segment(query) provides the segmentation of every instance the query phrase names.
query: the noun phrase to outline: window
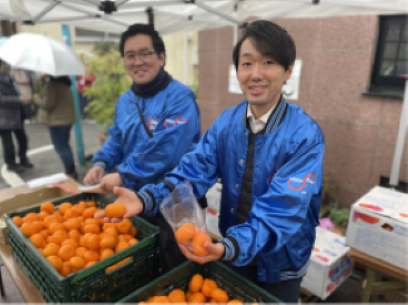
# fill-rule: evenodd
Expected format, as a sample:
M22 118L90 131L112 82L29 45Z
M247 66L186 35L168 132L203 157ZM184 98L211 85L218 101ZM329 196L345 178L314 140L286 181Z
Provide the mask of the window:
M369 93L378 93L378 95L394 96L398 97L403 95L405 84L405 80L408 75L408 18L407 14L402 16L384 16L380 17L378 42L377 49Z

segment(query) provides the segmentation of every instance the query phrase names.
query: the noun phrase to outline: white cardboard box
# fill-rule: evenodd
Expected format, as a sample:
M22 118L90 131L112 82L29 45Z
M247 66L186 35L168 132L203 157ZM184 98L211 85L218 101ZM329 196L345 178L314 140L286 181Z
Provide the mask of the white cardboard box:
M206 196L208 205L208 209L209 208L217 213L219 213L220 209L222 192L222 184L218 182L217 182L207 191Z
M316 229L316 239L310 260L311 261L306 274L302 280L301 287L324 300L351 274L353 268L353 264L351 260L348 256L348 252L350 248L346 246L344 237L325 229L318 227Z
M408 270L408 196L402 193L381 187L375 187L365 195L352 205L350 217L347 232L347 244L351 247L398 267Z

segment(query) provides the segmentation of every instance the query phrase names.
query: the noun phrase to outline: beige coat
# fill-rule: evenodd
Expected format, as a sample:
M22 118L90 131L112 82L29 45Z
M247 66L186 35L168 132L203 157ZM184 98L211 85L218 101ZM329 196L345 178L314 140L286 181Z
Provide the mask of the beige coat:
M39 106L38 113L38 122L52 127L72 125L76 120L76 116L75 112L73 96L70 87L60 82L54 81L48 81L44 87L44 96L40 99L36 100L36 104Z

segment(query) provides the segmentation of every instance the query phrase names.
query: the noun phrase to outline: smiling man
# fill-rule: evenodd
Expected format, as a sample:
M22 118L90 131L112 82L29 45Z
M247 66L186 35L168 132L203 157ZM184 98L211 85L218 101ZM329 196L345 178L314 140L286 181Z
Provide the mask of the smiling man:
M164 198L170 193L170 187L189 180L198 199L221 177L223 184L219 227L223 237L218 243L205 243L210 254L200 257L195 255L182 245L178 245L186 257L200 263L218 260L223 260L239 273L285 302L297 303L301 281L307 270L315 238L315 228L318 224L322 184L322 172L325 143L323 134L316 122L299 107L288 102L281 95L282 86L290 78L296 55L295 45L289 34L276 24L266 21L255 21L248 25L233 52L233 59L237 72L237 77L246 99L242 103L223 112L202 138L194 151L185 155L178 166L170 173L166 174L164 183L156 185L147 185L135 194L123 188L115 188L115 193L119 195L118 201L127 205L126 217L141 213L155 215ZM110 222L119 219L105 219ZM104 217L102 212L96 217Z
M121 35L120 48L127 74L133 81L132 87L119 98L116 104L114 125L108 130L109 138L94 156L93 160L94 166L87 174L84 180L85 185L99 184L104 191L112 191L114 186L122 186L138 192L144 185L163 181L165 173L170 171L178 165L183 155L194 149L200 139L200 129L199 110L193 92L186 86L174 79L164 70L165 60L165 47L162 39L157 32L151 26L143 24L133 24ZM160 256L160 265L163 271L167 271L186 260L178 248L171 229L162 217L157 217L147 219L161 228L160 241L161 253L172 252L167 256ZM206 201L204 196L200 201L202 208L206 207ZM118 173L110 173L116 165Z
M165 61L165 47L161 37L151 26L143 24L133 24L122 35L120 43L120 51L123 58L126 71L133 81L132 87L117 100L114 125L108 130L109 138L95 155L93 159L94 166L87 174L84 180L85 185L100 183L102 188L106 191L112 191L114 186L123 186L137 191L144 185L162 181L165 173L171 170L177 165L184 154L194 149L199 140L200 132L199 110L193 93L189 88L171 77L164 69ZM118 173L105 175L118 165Z

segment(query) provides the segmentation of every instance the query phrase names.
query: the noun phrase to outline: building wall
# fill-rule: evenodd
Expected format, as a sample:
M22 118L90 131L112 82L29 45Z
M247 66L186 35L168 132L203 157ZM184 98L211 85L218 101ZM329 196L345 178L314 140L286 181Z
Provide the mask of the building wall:
M300 106L317 121L325 134L326 144L324 171L332 174L339 205L343 207L348 207L372 187L379 184L380 176L389 177L398 131L402 103L402 99L367 96L360 94L368 88L376 47L378 31L378 16L348 16L308 19L277 19L273 21L284 27L294 39L297 49L297 58L302 60L302 67L298 100L292 102ZM214 30L199 32L199 44L198 101L202 115L202 131L207 130L222 111L228 107L234 106L245 98L241 95L228 93L228 68L232 61L233 30L231 26ZM408 183L408 144L407 142L401 167L400 180Z

